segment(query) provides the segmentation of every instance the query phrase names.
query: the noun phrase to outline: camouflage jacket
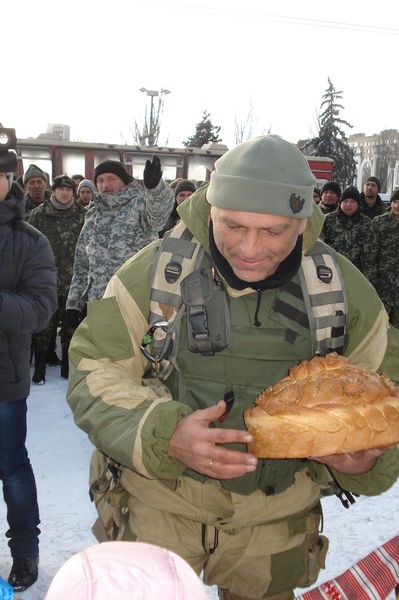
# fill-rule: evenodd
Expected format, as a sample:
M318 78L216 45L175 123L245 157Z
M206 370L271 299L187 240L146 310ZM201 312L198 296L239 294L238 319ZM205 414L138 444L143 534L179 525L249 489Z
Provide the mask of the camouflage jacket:
M70 209L61 210L54 207L50 200L45 200L45 202L33 210L28 220L30 224L35 227L47 237L53 250L57 271L57 276L58 296L67 296L73 273L73 268L75 248L84 220L86 211L80 206L75 201Z
M322 202L324 201L321 201L318 205L321 210L323 213L324 214L328 214L335 211L338 205L338 203L335 205L327 205Z
M154 479L171 480L170 488L176 491L183 473L189 476L184 464L168 456L168 444L177 424L185 416L198 409L213 406L220 397L220 384L235 391L235 405L223 427L244 429L243 411L253 405L253 399L265 387L274 383L302 358L311 356L309 331L305 327L292 344L283 338L288 323L272 309L276 299L285 293L283 288L264 290L259 308L260 328L253 323L258 293L250 287L238 293L226 284L231 340L230 346L210 357L188 351L185 324L181 327L176 361L186 381L186 393L180 397L177 389L167 381L168 388L155 378L142 377L150 372L150 365L138 349L149 326L151 275L158 244L154 242L130 259L112 278L102 299L88 304L88 317L78 328L73 336L69 352L70 364L67 399L73 411L76 424L87 432L93 444L123 466L123 484L130 493L135 493L135 484L129 485L127 481L134 472L143 476L137 489L139 499L142 492L142 481ZM348 260L337 254L348 299L348 335L344 353L350 363L365 368L377 369L383 359L387 345L387 321L383 306L374 288ZM337 480L345 490L368 494L380 493L395 481L399 473L398 448L393 448L379 458L372 470L360 475L348 475L332 470ZM209 220L210 206L206 199L206 191L200 188L179 207L179 215L209 256ZM283 470L290 467L291 460L275 460L273 468L266 468L264 460L260 460L256 473L225 482L225 489L240 489L240 494L248 494L263 471L269 477L274 472L277 478L282 477ZM307 251L319 236L323 217L317 208L309 220L303 238L303 252ZM187 504L191 516L196 507L212 506L206 491L217 481L212 479L212 485L205 485L196 498L192 496ZM310 461L304 461L320 483L327 472L323 465ZM280 502L277 494L266 498L274 502ZM206 517L201 515L197 521L207 522ZM176 370L169 376L176 378ZM249 502L248 515L253 504Z
M103 295L108 282L112 276L125 261L149 243L158 238L158 232L163 228L173 207L174 197L169 186L162 179L154 189L143 188L134 180L119 192L104 196L96 195L91 201L86 214L86 220L77 244L72 282L67 302L67 308L81 310L86 300L90 301L100 299Z
M372 223L376 238L377 255L376 259L378 271L378 285L377 289L381 298L386 306L387 310L399 307L399 256L398 252L399 238L399 222L391 210L383 215L376 217Z
M362 192L360 195L360 200L359 209L361 213L368 217L372 219L377 216L381 215L387 212L387 208L379 195L377 196L375 204L371 207L368 206L365 199L365 194Z
M35 208L37 208L42 205L40 204L36 204L31 198L28 193L25 193L24 199L25 203L25 215L24 217L26 221L29 221L30 216L32 212ZM51 192L47 190L45 192L45 200L48 200L51 196Z
M323 240L328 244L351 261L365 276L376 289L377 285L376 242L375 234L371 226L371 220L367 217L361 214L359 210L352 217L347 217L341 210L340 206L333 212L325 216L323 227Z

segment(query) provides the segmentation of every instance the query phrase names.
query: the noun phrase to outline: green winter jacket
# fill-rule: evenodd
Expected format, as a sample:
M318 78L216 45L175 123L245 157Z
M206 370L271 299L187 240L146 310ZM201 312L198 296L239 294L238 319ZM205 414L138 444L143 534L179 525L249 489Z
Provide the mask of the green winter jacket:
M152 243L124 264L111 280L102 299L88 304L88 316L75 333L70 346L70 373L67 398L78 426L87 432L93 444L117 462L149 479L176 480L183 474L201 480L205 478L187 470L182 463L168 457L168 443L178 422L194 410L213 405L223 396L224 386L234 388L236 399L234 409L222 426L244 428L242 414L263 388L279 380L300 359L311 358L309 332L298 329L295 344L290 345L282 340L287 323L272 311L272 299L281 290L266 290L263 294L259 315L262 327L252 325L257 293L250 288L240 292L228 288L232 344L213 358L194 355L186 349L184 322L180 334L178 363L184 365L187 393L183 402L177 400L176 384L173 374L165 387L159 380L143 377L150 369L149 363L141 354L139 346L148 327L150 285L152 264L159 244L158 240ZM344 279L348 302L348 335L344 353L352 364L377 370L383 360L387 346L387 321L384 309L373 287L348 260L337 254ZM314 481L327 483L327 471L321 464L310 461L260 461L256 472L221 484L230 490L244 495L270 484L276 494L289 486L295 472L306 467ZM335 477L344 489L363 494L378 494L389 488L397 478L399 471L399 452L395 447L380 457L373 469L363 475L349 476L334 471ZM208 228L210 207L206 201L206 188L201 188L179 207L179 215L209 253ZM303 251L307 251L318 237L322 228L323 215L316 205L304 234ZM262 471L268 471L270 477L264 478Z
M44 234L48 238L54 255L57 271L57 288L58 296L66 297L72 280L75 251L75 247L82 227L84 222L86 212L82 206L74 201L71 207L64 210L55 208L50 199L46 199L44 202L32 211L29 217L28 222L33 226Z

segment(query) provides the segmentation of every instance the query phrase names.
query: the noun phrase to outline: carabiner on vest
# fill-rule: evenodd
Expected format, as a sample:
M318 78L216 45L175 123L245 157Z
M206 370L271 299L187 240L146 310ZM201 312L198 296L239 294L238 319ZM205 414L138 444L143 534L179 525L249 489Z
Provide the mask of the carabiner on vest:
M158 363L162 361L165 357L168 351L170 345L171 339L171 335L168 335L168 330L171 324L167 321L160 321L153 324L145 334L140 345L140 349L143 355L152 363ZM154 333L157 328L161 328L167 335L166 336L161 350L159 354L154 356L145 348L152 343Z

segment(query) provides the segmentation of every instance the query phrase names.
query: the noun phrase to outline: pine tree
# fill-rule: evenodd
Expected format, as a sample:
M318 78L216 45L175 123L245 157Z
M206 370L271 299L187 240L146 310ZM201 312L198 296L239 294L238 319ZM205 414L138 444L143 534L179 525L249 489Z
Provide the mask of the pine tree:
M312 150L311 155L316 156L327 157L334 160L334 180L338 182L343 189L353 183L356 170L356 164L353 151L341 126L352 128L352 125L340 117L340 110L344 108L340 102L342 99L342 91L336 91L334 86L329 77L328 79L329 85L322 98L321 109L321 113L318 119L318 136L307 142L304 148L311 146Z
M186 147L201 147L205 144L212 142L220 142L221 140L219 134L221 127L213 125L210 118L210 114L204 109L202 120L196 126L195 134L187 139L183 144Z

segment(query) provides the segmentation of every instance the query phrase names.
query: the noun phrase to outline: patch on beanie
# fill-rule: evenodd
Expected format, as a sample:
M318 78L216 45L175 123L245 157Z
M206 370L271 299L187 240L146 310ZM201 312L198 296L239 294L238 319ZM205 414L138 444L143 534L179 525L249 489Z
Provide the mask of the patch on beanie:
M303 208L305 203L305 199L298 195L298 196L294 193L292 193L289 200L290 207L293 213L296 214L300 212Z

